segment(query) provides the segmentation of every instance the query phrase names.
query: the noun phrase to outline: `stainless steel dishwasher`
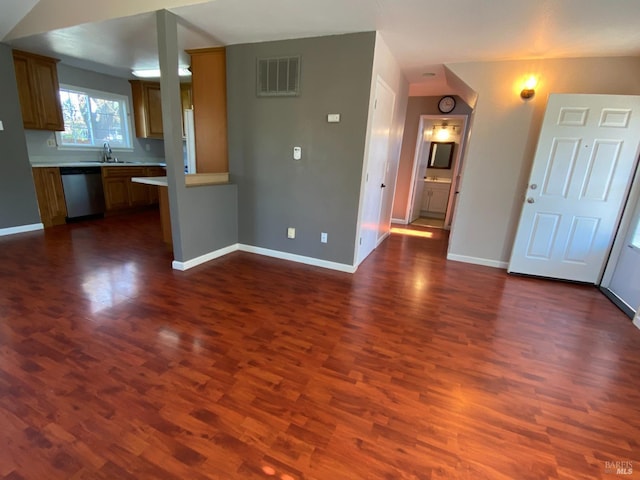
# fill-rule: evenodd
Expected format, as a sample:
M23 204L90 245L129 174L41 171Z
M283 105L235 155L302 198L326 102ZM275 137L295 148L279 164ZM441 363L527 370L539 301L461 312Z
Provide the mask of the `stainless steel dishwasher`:
M68 219L98 215L103 215L105 210L104 194L101 173L101 167L61 167L60 172L62 180Z

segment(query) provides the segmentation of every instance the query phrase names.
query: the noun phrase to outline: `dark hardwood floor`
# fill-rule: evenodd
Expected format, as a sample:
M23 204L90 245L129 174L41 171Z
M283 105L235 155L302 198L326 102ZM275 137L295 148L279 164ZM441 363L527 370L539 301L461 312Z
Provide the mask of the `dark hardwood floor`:
M237 252L186 272L170 270L172 257L162 244L158 213L148 212L0 238L0 479L282 479L616 479L615 468L632 468L631 479L640 475L640 334L627 317L594 288L511 276L497 269L445 261L446 231L425 229L432 239L393 234L353 275Z

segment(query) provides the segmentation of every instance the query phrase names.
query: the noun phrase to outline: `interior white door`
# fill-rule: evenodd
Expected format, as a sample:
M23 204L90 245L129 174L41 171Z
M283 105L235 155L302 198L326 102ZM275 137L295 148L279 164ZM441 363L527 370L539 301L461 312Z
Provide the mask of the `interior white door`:
M509 272L591 283L598 283L610 250L637 159L640 134L640 96L560 94L552 94L549 98L509 266Z
M366 166L366 174L364 188L364 194L361 217L360 237L358 247L357 264L361 263L377 246L378 238L384 234L384 230L389 228L381 218L381 209L384 189L386 188L385 179L389 150L389 138L392 122L395 99L395 94L379 77L376 82L374 109L368 155Z
M637 315L640 308L640 198L635 208L634 219L631 224L632 228L630 228L625 237L624 245L618 258L608 289L613 294L626 305L627 311Z

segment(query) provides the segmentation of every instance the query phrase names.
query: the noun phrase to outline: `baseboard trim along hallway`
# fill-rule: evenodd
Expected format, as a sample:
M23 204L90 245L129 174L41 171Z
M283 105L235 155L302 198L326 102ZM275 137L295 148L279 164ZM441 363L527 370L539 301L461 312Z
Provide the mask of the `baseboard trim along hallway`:
M357 269L357 267L350 265L284 252L243 244L234 244L183 262L174 260L171 267L176 270L184 271L236 251L242 251L300 263L348 273L354 273Z
M446 258L449 260L479 265L502 269L508 269L508 262L498 261L494 260L468 256L448 253Z

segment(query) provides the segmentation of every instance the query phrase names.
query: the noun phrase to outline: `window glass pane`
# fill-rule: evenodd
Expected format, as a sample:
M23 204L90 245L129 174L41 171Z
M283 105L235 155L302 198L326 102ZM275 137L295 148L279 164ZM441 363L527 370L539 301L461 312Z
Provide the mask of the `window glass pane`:
M127 114L128 98L120 95L80 89L64 86L59 91L62 106L65 130L57 135L59 145L67 147L96 147L101 148L105 142L109 142L112 148L132 148L129 124Z
M91 98L90 104L91 108L92 127L94 134L95 141L100 143L109 142L112 147L120 147L125 146L126 140L122 130L122 120L120 102L107 100L98 98Z
M88 100L87 95L75 92L61 90L60 93L65 129L61 134L62 143L66 145L77 145L88 146L92 144L89 128L90 123L89 119Z

